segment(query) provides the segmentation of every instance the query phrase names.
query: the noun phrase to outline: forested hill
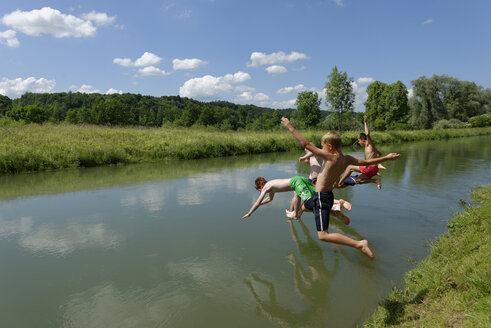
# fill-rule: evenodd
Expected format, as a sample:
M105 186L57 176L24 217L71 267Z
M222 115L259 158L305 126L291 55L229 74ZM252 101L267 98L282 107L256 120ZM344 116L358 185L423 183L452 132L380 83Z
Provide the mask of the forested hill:
M280 110L252 105L240 105L225 101L202 102L195 100L178 96L167 96L157 97L138 94L92 94L65 92L61 93L26 93L19 98L12 100L5 96L0 96L0 115L4 116L9 110L8 116L13 117L26 115L26 111L34 112L29 116L36 118L32 121L44 122L42 121L61 122L113 125L161 126L167 124L187 127L196 124L207 126L215 126L222 129L233 129L248 128L268 129L270 125L277 125L283 115L292 113L296 109L284 109Z

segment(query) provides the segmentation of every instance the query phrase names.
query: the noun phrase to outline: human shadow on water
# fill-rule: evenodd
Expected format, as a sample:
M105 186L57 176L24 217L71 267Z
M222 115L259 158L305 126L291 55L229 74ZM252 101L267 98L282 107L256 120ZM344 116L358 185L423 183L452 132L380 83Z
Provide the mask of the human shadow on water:
M337 251L333 251L334 257L334 267L330 271L326 266L326 262L324 259L322 249L318 242L312 238L308 229L301 219L297 220L306 238L305 242L300 239L296 228L293 222L289 220L291 235L298 248L300 256L308 264L306 269L292 252L286 256L287 261L293 265L294 269L294 286L295 290L304 301L308 304L308 308L301 312L297 312L294 310L279 304L276 294L274 283L260 277L256 274L251 274L252 279L245 278L244 282L251 292L257 304L257 308L262 315L276 322L284 327L311 326L316 327L325 325L327 320L326 315L330 300L329 295L329 286L330 282L337 272L339 267L339 260ZM262 299L256 291L255 285L263 285L268 291L268 298Z

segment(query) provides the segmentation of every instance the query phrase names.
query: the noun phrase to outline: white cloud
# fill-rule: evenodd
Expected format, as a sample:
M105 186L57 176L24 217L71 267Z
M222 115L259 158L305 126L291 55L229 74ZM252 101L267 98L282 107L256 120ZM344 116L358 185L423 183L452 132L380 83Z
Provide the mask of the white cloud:
M91 85L87 85L83 84L76 92L84 93L88 94L95 93L100 93L100 90L96 88Z
M289 99L291 100L283 101L276 101L272 103L273 108L295 108L296 99Z
M0 82L0 94L5 95L11 97L17 97L27 92L31 92L42 93L50 92L54 88L56 84L54 80L48 80L44 78L37 79L33 77L28 78L23 80L22 78L11 79L3 78Z
M118 64L122 66L128 67L126 66L132 66L133 64L131 60L132 59L126 58L115 58L113 61L113 63Z
M407 90L408 92L407 96L408 98L408 99L413 97L414 95L414 91L411 87L411 89Z
M246 91L244 92L243 92L239 95L235 97L235 101L240 102L258 102L263 103L268 101L271 99L266 94L262 93L253 94L252 92Z
M111 88L107 90L105 94L114 94L118 93L119 94L123 94L123 92L124 91L120 90L119 91L113 88Z
M361 77L359 78L358 78L356 82L359 84L369 84L374 82L376 81L372 78L368 77Z
M145 52L144 54L133 62L130 58L117 58L113 59L113 63L118 64L122 66L128 67L129 66L143 67L150 66L154 66L160 63L160 62L163 58L160 57L150 52Z
M423 22L423 25L429 24L433 22L433 21L431 18L426 20Z
M251 79L249 74L240 71L234 74L228 74L224 76L216 77L208 75L198 78L193 78L185 82L181 88L179 93L181 97L185 97L203 99L207 99L219 97L224 92L229 92L234 91L233 85L236 84L245 82Z
M138 70L139 73L143 76L163 76L171 74L154 66L148 66Z
M17 10L9 14L4 15L1 20L3 24L23 33L32 36L38 36L42 34L50 34L58 38L67 37L87 37L94 36L97 30L90 20L85 20L74 16L61 13L60 11L49 7L45 7L39 10L25 11Z
M19 42L17 38L16 39L16 34L17 32L13 30L5 30L7 31L0 32L0 44L5 44L9 47L17 47L19 46Z
M243 85L239 85L241 86L236 86L234 90L234 91L239 92L247 92L245 91L254 92L255 90L255 88L249 86Z
M275 53L267 54L259 52L253 52L250 57L251 62L246 64L249 67L256 67L260 66L271 65L281 63L288 63L303 59L308 59L309 57L305 54L293 51L289 54L284 53L283 50Z
M82 19L83 18L96 24L97 25L107 25L111 24L115 21L116 17L114 16L110 17L105 13L100 13L93 11L90 12L82 15Z
M333 1L336 5L341 7L342 6L344 5L343 0L333 0Z
M366 90L366 86L360 85L356 82L352 82L353 90L353 91L355 95L355 105L360 105L364 103L367 99L368 96Z
M193 69L199 68L199 67L204 65L208 62L199 59L197 58L194 58L190 59L182 59L184 60L179 59L175 59L171 62L173 62L173 68L174 70Z
M302 66L296 69L293 70L300 72L305 70L308 68L306 66Z
M287 73L287 69L283 66L279 65L274 65L270 66L265 69L269 74L274 75L278 75Z
M177 15L176 17L180 19L186 19L191 17L192 11L193 10L186 9L184 10Z
M299 92L305 90L305 86L303 84L299 84L293 87L288 87L282 88L277 91L277 94L286 94L294 92Z

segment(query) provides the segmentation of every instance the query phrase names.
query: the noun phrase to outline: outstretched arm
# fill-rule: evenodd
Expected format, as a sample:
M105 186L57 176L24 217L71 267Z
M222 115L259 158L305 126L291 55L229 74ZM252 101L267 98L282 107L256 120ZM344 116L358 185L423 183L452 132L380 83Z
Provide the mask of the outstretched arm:
M323 151L315 146L313 143L309 142L306 138L293 128L288 118L282 117L281 122L281 124L291 132L294 137L300 144L303 148L308 150L312 152L315 156L321 156L322 158Z
M367 117L368 116L364 115L364 125L365 133L367 136L367 138L370 134L370 133L367 123Z
M264 198L269 189L263 188L260 195L249 211L241 218L244 219L248 217L260 206L268 203L273 199L274 195L274 193L270 193L269 197L267 199L264 199Z
M395 153L391 153L383 157L376 158L365 160L366 159L357 158L350 156L350 164L355 165L372 165L381 163L386 161L390 161L399 159L400 155L400 154Z

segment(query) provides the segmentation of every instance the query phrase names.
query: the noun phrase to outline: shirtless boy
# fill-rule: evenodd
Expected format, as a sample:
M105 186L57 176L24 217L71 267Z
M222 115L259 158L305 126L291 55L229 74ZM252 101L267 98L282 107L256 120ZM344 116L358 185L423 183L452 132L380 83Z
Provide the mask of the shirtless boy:
M241 218L244 219L249 216L260 206L266 204L272 201L276 192L285 192L294 191L300 197L299 199L304 202L305 208L312 210L313 208L313 202L314 186L310 183L306 177L300 176L296 176L289 179L276 179L268 181L261 177L256 178L255 183L255 188L261 192L258 198L249 211ZM266 194L270 195L265 199Z
M370 165L379 163L390 160L397 160L401 155L393 153L386 156L367 160L357 158L347 155L343 155L341 147L341 139L338 133L334 132L329 132L321 138L322 149L317 148L313 143L309 143L307 139L294 129L287 118L282 118L282 123L302 146L312 152L316 156L324 159L324 166L318 177L313 198L314 204L314 215L319 239L326 242L330 242L350 246L358 249L371 259L373 260L373 255L366 240L357 241L338 233L328 233L329 217L329 213L332 207L334 198L332 191L334 184L338 182L339 177L349 165Z
M314 154L305 148L305 155L300 157L299 160L307 163L311 168L309 177L309 181L315 186L318 174L321 172L323 162L322 158L317 157L312 155ZM340 219L344 224L348 225L350 222L350 218L343 213L342 212L342 208L344 208L351 212L352 204L342 199L334 199L334 203L332 208L330 214ZM307 208L302 205L300 197L295 193L293 196L291 203L290 210L286 210L286 216L291 219L299 219L304 211L312 212L312 208Z
M373 176L378 175L379 169L387 169L380 164L378 165L358 166L354 165L350 165L339 182L338 188L343 188L347 186L352 186L356 184L376 183L379 190L382 188L381 178L372 179ZM367 123L367 117L365 114L364 119L364 123L365 133L361 133L357 138L360 146L365 147L365 159L369 160L370 159L379 158L382 154L375 146L370 136L370 132ZM352 172L358 172L362 174L355 176L351 176Z

